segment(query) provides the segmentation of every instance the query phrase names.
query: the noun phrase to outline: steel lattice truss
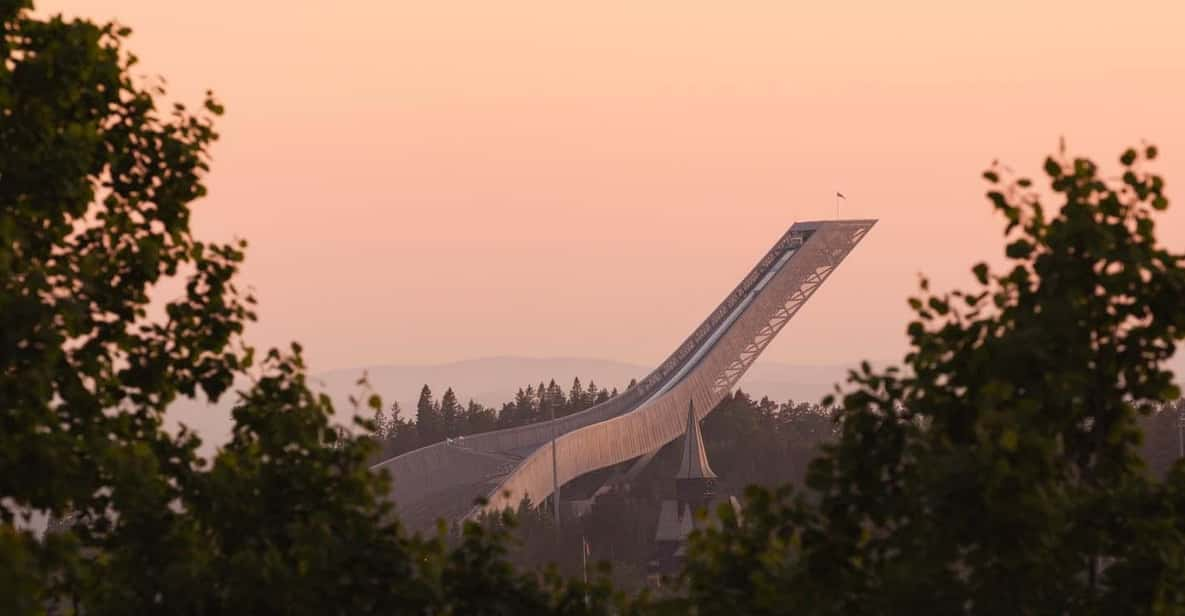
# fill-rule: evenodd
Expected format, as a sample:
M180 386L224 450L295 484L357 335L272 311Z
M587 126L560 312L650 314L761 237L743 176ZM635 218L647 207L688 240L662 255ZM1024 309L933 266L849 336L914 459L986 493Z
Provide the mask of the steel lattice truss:
M730 391L766 347L839 265L842 260L873 226L854 225L849 236L842 237L838 245L833 245L824 237L819 238L822 243L821 250L813 255L802 257L806 259L814 259L814 271L809 272L798 287L776 311L765 325L744 348L736 359L718 376L713 385L713 393L720 394Z
M687 404L693 402L700 419L715 407L763 351L876 223L873 219L795 223L700 326L655 371L621 395L585 411L550 421L460 438L428 446L379 463L375 468L390 470L394 482L393 497L405 522L413 528L424 528L437 518L454 519L481 511L472 505L477 497L489 499L486 508L513 506L526 495L538 503L551 494L554 480L563 483L589 472L652 453L684 432Z

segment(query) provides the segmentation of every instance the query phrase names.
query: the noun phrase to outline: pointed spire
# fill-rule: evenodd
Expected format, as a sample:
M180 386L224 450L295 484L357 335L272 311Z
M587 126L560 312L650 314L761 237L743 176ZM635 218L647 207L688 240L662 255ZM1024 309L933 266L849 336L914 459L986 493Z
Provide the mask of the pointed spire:
M690 401L687 419L682 460L676 479L691 479L704 478L713 479L717 477L710 467L703 444L703 439L698 422L695 416L694 403Z

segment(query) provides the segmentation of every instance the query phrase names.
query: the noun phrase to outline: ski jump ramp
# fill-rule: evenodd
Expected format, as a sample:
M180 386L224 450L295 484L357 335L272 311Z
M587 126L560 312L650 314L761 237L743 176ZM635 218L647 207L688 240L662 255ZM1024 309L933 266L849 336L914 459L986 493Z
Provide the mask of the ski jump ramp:
M553 482L565 483L584 474L651 453L685 432L688 404L693 402L697 420L704 418L732 388L772 340L872 228L876 220L831 220L794 223L725 299L662 364L633 387L607 401L583 411L549 421L443 441L380 462L371 468L388 470L392 478L392 498L404 523L413 530L427 529L438 517L451 521L517 505L525 495L538 504L553 492ZM484 507L474 506L477 498L488 499Z

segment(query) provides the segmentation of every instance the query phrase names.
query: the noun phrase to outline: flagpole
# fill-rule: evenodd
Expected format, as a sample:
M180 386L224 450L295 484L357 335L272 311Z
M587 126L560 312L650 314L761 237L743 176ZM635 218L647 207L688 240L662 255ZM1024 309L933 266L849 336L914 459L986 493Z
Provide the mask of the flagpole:
M587 561L589 553L589 546L587 538L582 535L582 559L583 577L583 581L586 585L588 581L587 572L588 572L587 565Z
M556 440L558 427L555 423L555 409L552 405L550 418L552 425L552 439L551 443L552 455L553 479L553 502L557 541L559 540L561 528L560 499L560 486L558 482L558 464L556 446Z

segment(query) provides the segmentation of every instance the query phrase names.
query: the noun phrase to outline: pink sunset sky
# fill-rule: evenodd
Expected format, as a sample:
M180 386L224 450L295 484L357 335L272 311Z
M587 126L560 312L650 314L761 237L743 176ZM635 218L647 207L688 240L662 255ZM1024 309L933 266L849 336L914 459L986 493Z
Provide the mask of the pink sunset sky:
M985 201L980 173L994 158L1033 175L1063 135L1071 152L1090 155L1115 168L1121 148L1148 140L1162 147L1158 165L1178 202L1160 221L1163 240L1179 252L1185 247L1185 2L605 2L297 1L40 0L37 11L119 21L135 30L129 43L145 74L166 76L173 97L195 103L211 87L226 106L207 197L194 213L198 236L216 241L245 236L251 243L244 275L261 300L260 319L248 336L259 347L302 341L315 372L373 364L438 362L496 355L595 357L653 364L674 349L793 221L833 217L835 190L846 193L842 216L880 218L880 224L765 354L764 361L819 364L897 358L904 351L905 301L924 271L939 288L967 284L975 260L1000 261L1002 225Z

